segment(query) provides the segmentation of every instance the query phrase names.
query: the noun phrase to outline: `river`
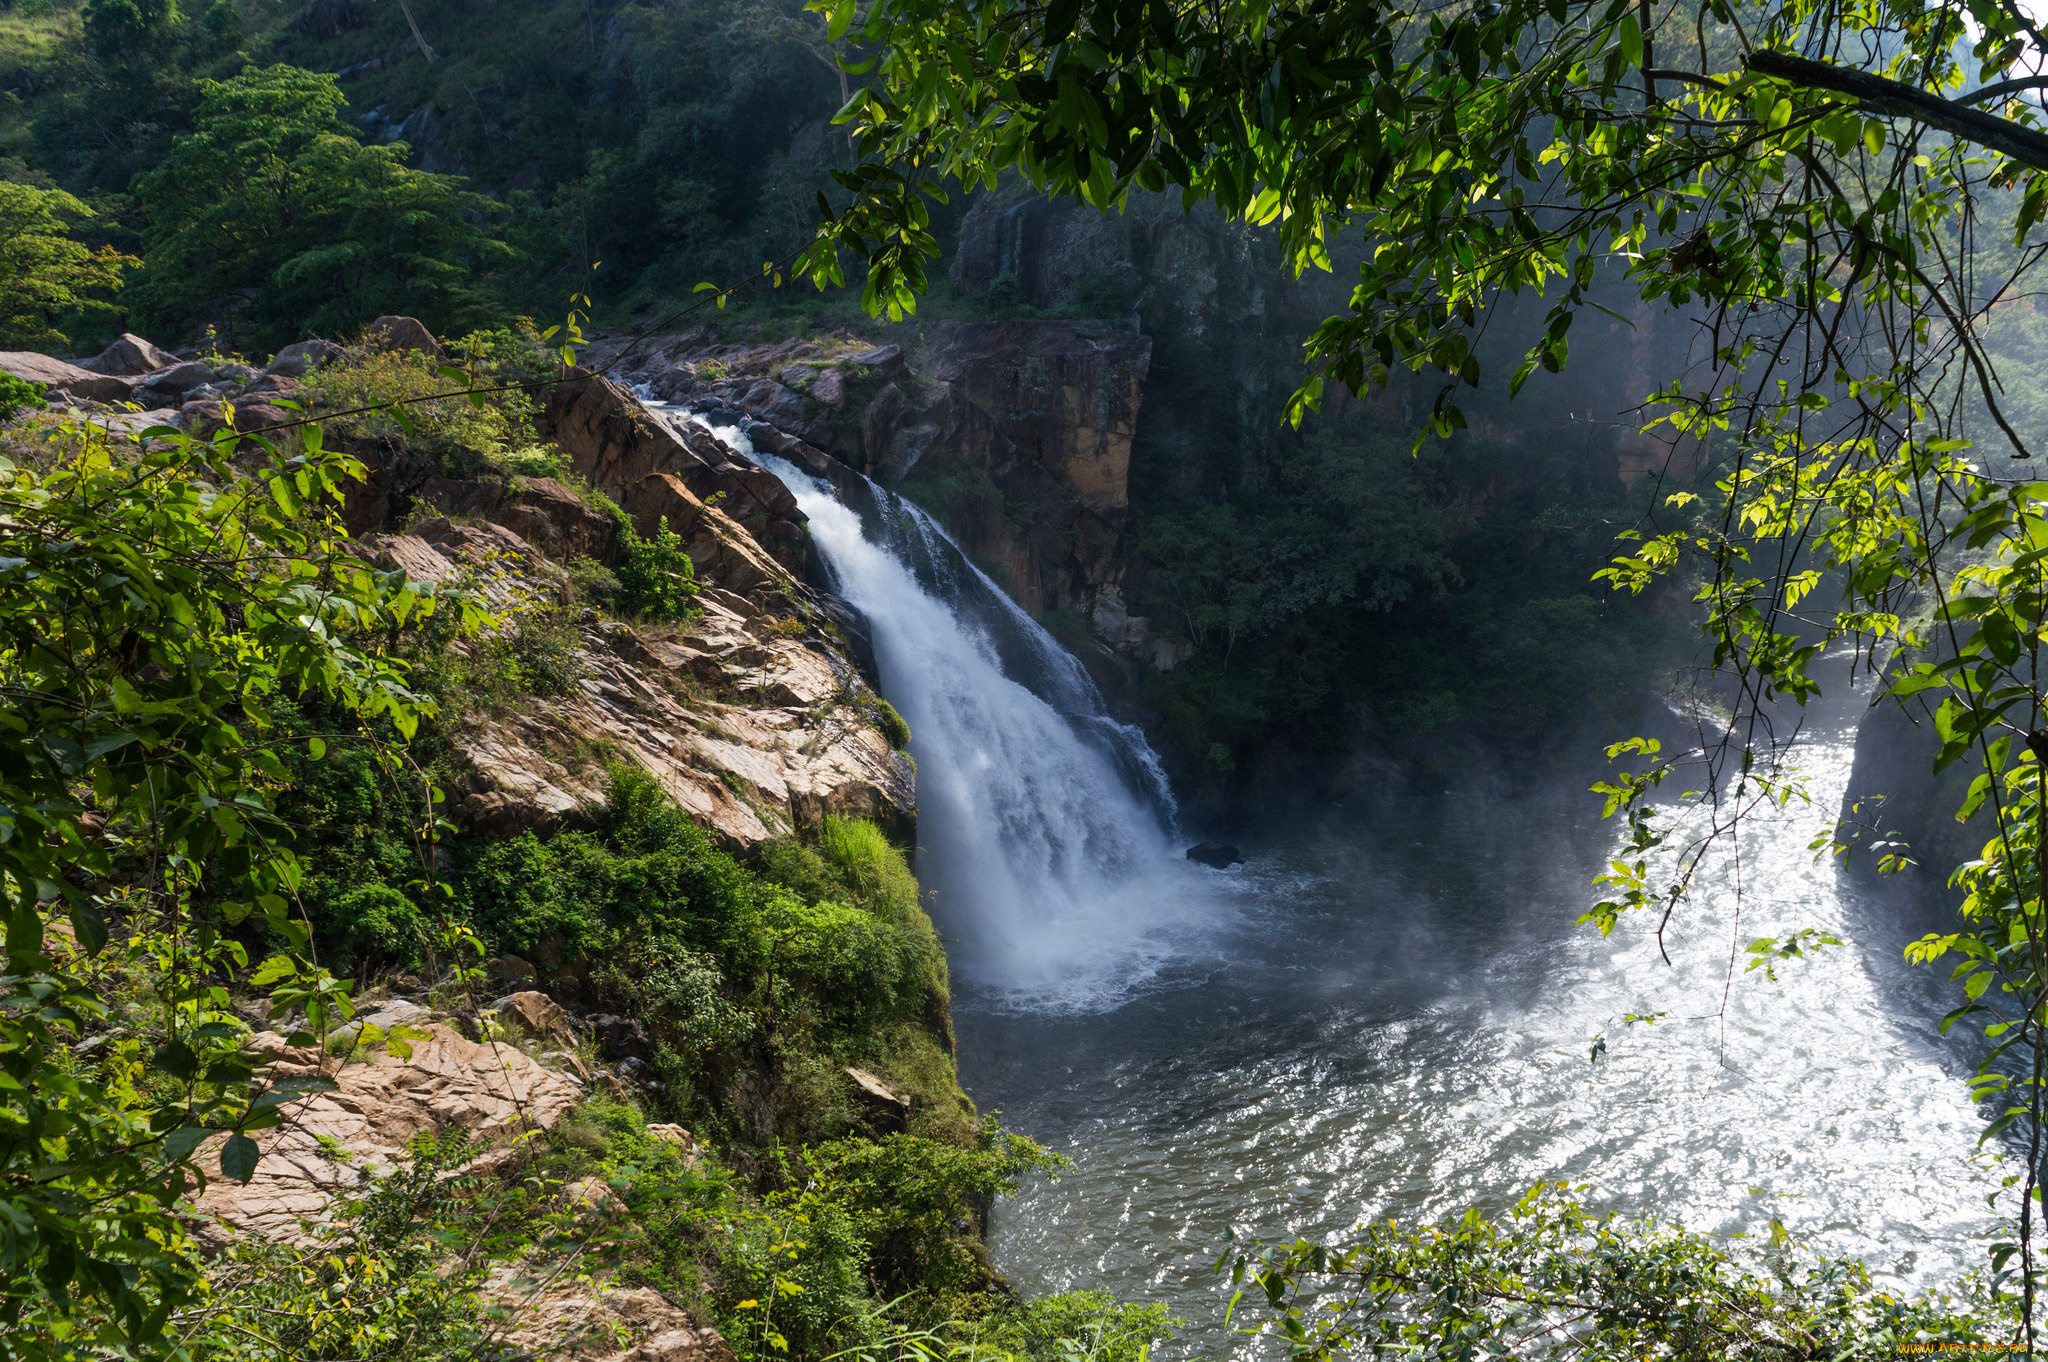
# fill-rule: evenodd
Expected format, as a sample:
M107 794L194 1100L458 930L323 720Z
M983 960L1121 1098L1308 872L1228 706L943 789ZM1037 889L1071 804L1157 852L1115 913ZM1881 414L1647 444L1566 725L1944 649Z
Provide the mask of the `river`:
M1226 1294L1209 1271L1228 1226L1260 1236L1339 1237L1365 1219L1438 1222L1475 1204L1496 1211L1541 1179L1586 1184L1595 1204L1727 1236L1767 1233L1770 1219L1913 1285L1945 1281L1981 1265L2000 1169L1976 1145L1984 1122L1965 1091L1966 1056L1936 1028L1952 1000L1942 972L1906 966L1900 947L1925 927L1897 885L1868 886L1808 850L1849 780L1852 734L1846 713L1805 737L1798 752L1814 799L1752 825L1737 857L1715 855L1670 934L1671 966L1640 923L1605 939L1572 921L1597 899L1588 882L1619 841L1591 795L1399 798L1328 811L1311 825L1249 848L1250 864L1212 873L1232 910L1143 988L1111 1007L1019 1008L1003 990L966 990L957 1010L963 1078L980 1104L1075 1160L1059 1180L1037 1179L997 1209L995 1260L1027 1294L1091 1287L1169 1304L1188 1326L1177 1352L1212 1356L1244 1344L1220 1323ZM1778 981L1729 965L1731 941L1814 926L1849 943L1778 967ZM1592 1062L1592 1037L1605 1033L1608 1053ZM1665 1014L1651 1025L1624 1023L1627 1014Z
M909 720L919 772L919 872L953 964L961 1077L981 1108L1073 1159L1064 1176L1035 1178L995 1208L994 1259L1027 1295L1089 1287L1167 1304L1186 1323L1173 1355L1210 1357L1254 1347L1222 1322L1226 1294L1210 1271L1227 1233L1327 1239L1386 1216L1410 1225L1503 1208L1542 1179L1582 1184L1593 1204L1741 1241L1778 1221L1820 1249L1857 1256L1901 1285L1941 1284L1981 1265L1994 1220L1986 1204L2006 1170L1977 1144L1984 1120L1967 1095L1967 1051L1936 1030L1953 997L1941 971L1907 967L1901 947L1925 929L1939 885L1865 884L1809 848L1843 801L1862 700L1843 685L1812 715L1795 753L1812 800L1751 819L1738 846L1711 855L1660 948L1647 923L1627 921L1610 939L1574 922L1597 898L1589 882L1621 840L1581 781L1529 797L1388 798L1284 820L1287 831L1246 847L1249 863L1215 872L1181 858L1171 798L1140 732L1111 720L1087 676L917 509L850 474L844 496L783 460L757 455L797 494L833 590L865 622L882 691ZM1744 970L1743 944L1808 927L1844 941L1766 973ZM742 431L717 424L717 434L752 455Z

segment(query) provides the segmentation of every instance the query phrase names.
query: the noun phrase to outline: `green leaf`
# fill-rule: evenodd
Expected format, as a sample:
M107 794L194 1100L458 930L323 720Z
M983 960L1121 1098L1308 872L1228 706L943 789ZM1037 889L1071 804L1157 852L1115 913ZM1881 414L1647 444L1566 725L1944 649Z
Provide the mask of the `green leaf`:
M245 1184L251 1180L260 1156L260 1152L254 1140L245 1134L235 1133L224 1143L220 1156L220 1168L225 1177Z

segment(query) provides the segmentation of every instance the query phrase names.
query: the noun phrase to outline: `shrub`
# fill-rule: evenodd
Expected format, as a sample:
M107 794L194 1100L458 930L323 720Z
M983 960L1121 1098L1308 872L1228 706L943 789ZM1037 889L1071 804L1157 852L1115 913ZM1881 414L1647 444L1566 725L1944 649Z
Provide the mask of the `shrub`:
M986 1285L989 1274L977 1236L983 1217L997 1196L1016 1192L1020 1177L1032 1170L1057 1175L1069 1161L986 1120L968 1147L902 1133L879 1139L853 1138L826 1143L809 1152L811 1180L799 1201L809 1207L844 1207L863 1243L869 1269L885 1298L921 1288L947 1294Z
M429 929L417 906L401 892L383 883L373 882L355 887L342 896L335 908L335 928L361 963L392 961L411 967L417 964L429 940Z
M694 610L692 602L698 590L694 567L679 535L670 530L666 517L662 518L652 539L641 538L627 517L621 514L618 523L616 580L619 584L614 597L619 610L655 621L670 622L687 618Z
M620 589L620 583L616 574L608 567L587 556L580 555L571 559L566 566L572 590L579 600L601 609L611 609Z
M852 900L887 920L902 920L918 907L918 885L903 856L875 824L867 820L827 814L819 833L819 850Z
M1077 1357L1096 1362L1143 1362L1153 1344L1173 1337L1176 1323L1164 1305L1122 1302L1102 1291L1079 1291L1016 1303L982 1323L973 1340L979 1345L1039 1362L1063 1362Z
M435 372L436 362L421 354L355 349L306 376L298 396L316 411L343 412L328 423L329 434L347 439L403 445L431 459L445 476L469 476L523 455L534 446L532 399L519 392L498 394L478 405L462 396L435 398L457 386ZM389 404L405 401L402 410Z
M9 373L0 372L0 422L6 421L22 410L45 410L47 406L42 385L22 380Z

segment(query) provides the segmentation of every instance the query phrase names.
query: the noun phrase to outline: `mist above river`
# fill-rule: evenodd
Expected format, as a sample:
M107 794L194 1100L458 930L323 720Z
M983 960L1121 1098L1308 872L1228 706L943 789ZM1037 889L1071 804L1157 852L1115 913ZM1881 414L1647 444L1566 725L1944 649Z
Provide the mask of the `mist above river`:
M1039 1179L998 1207L993 1245L998 1264L1026 1294L1089 1287L1170 1303L1192 1330L1176 1350L1209 1355L1245 1344L1220 1325L1227 1292L1209 1273L1227 1226L1265 1236L1339 1237L1369 1218L1438 1223L1474 1205L1497 1212L1541 1179L1588 1183L1595 1204L1727 1236L1767 1234L1771 1221L1913 1285L1944 1281L1982 1266L2000 1170L1976 1145L1984 1121L1967 1097L1964 1054L1936 1033L1949 999L1944 971L1908 968L1900 948L1925 925L1895 887L1867 887L1808 850L1848 780L1852 735L1845 725L1811 734L1799 749L1815 798L1749 828L1740 857L1715 855L1673 928L1667 967L1645 922L1628 922L1608 941L1573 921L1597 899L1588 882L1620 837L1582 788L1516 799L1400 798L1345 809L1251 851L1252 864L1210 876L1240 915L1224 935L1174 961L1146 993L1098 1015L1028 1015L978 1004L970 988L956 1008L963 1078L979 1104L1076 1161L1057 1183ZM1730 963L1731 947L1804 926L1832 932L1850 943L1779 967L1779 983ZM1665 1014L1650 1026L1625 1024L1627 1013ZM1591 1039L1605 1033L1608 1052L1594 1064Z

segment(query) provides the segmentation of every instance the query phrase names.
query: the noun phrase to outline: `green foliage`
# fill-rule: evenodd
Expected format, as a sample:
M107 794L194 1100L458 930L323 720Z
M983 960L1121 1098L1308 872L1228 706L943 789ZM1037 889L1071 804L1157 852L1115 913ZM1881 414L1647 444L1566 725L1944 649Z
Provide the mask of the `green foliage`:
M306 376L296 397L315 413L335 413L328 423L337 439L400 445L427 458L447 477L473 476L488 469L499 469L536 451L533 417L538 405L528 393L516 390L471 399L429 356L364 347L353 348ZM496 371L479 365L479 377L491 382ZM515 374L521 362L511 361Z
M972 1332L973 1344L1037 1362L1066 1362L1077 1357L1092 1362L1144 1362L1154 1344L1172 1337L1177 1323L1163 1305L1121 1302L1103 1291L1076 1291L1020 1302L980 1323Z
M818 849L835 873L836 879L850 900L888 921L911 920L918 910L918 885L901 852L891 844L879 828L867 820L827 815L820 826Z
M61 328L71 318L111 312L111 306L104 296L119 287L124 271L137 262L107 245L95 250L72 237L93 214L80 200L60 190L39 188L0 177L0 348L63 348L71 339ZM0 412L7 411L8 395L0 392Z
M517 253L481 226L500 215L493 202L461 188L458 179L408 169L404 144L363 146L340 117L345 101L332 76L278 65L248 69L227 81L203 81L191 133L176 140L161 165L136 179L135 199L149 214L144 265L126 299L146 324L177 332L208 322L239 346L277 345L301 335L341 333L383 313L408 313L443 331L474 325L498 309L486 278L518 261Z
M844 1209L866 1248L868 1269L886 1299L919 1289L943 1295L979 1288L986 1280L986 1268L976 1233L995 1197L1016 1192L1019 1179L1030 1172L1058 1175L1070 1162L986 1120L973 1144L967 1147L905 1134L878 1140L858 1138L822 1144L806 1154L812 1178L797 1200L811 1206L827 1204Z
M484 1348L496 1322L481 1289L510 1255L485 1251L454 1256L448 1248L474 1230L477 1195L454 1171L480 1151L476 1141L426 1134L413 1138L401 1166L356 1196L343 1196L311 1245L301 1248L241 1235L209 1269L206 1308L192 1312L190 1354L197 1362L265 1362L283 1356L313 1359L375 1357L388 1362L436 1362Z
M366 569L344 552L324 506L362 466L308 434L303 454L220 484L211 469L234 466L234 433L212 446L169 431L142 451L120 452L90 426L58 426L46 463L0 464L0 660L7 672L0 750L0 876L9 911L0 1001L0 1192L10 1208L0 1253L0 1358L56 1358L87 1342L105 1349L159 1350L171 1312L195 1299L200 1277L171 1204L199 1170L191 1158L203 1138L225 1130L220 1172L246 1179L255 1154L248 1132L276 1122L279 1104L318 1079L252 1082L221 974L247 966L247 950L222 927L259 921L286 947L250 976L283 1009L302 1008L315 1031L348 1014L347 989L305 963L308 931L287 900L304 875L290 831L272 812L286 715L305 700L406 736L427 712L383 647L392 630L435 608L432 596ZM99 961L112 917L126 922L129 958L154 969L150 1033L113 1027ZM72 1047L112 1028L91 1060Z
M360 961L417 966L430 939L428 924L412 899L386 883L361 884L343 894L335 907L330 921Z
M17 378L11 374L0 373L0 424L9 420L18 413L27 410L43 410L47 408L44 388L40 385Z
M1645 1357L1890 1358L1910 1351L1988 1347L2016 1322L2007 1308L1943 1297L1906 1298L1878 1288L1858 1261L1803 1260L1776 1225L1763 1272L1746 1267L1699 1234L1591 1214L1560 1184L1537 1186L1498 1221L1470 1212L1450 1229L1403 1233L1391 1223L1368 1226L1354 1244L1326 1246L1303 1241L1233 1251L1217 1263L1255 1304L1272 1311L1266 1328L1283 1336L1291 1355L1313 1362L1382 1351L1426 1359L1501 1357L1627 1362Z
M908 747L912 739L911 729L894 706L880 696L874 696L871 712L884 736L895 750L902 751Z
M679 536L669 528L666 516L662 517L652 538L641 538L628 518L621 512L614 544L617 556L613 570L618 586L611 599L621 612L660 623L686 619L696 611L693 600L698 590L694 566Z

